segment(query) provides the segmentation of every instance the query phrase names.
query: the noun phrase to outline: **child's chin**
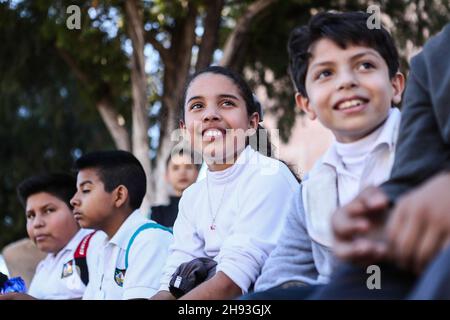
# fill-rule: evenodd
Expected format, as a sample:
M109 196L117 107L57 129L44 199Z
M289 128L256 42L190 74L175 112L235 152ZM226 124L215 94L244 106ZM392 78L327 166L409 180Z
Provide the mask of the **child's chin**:
M56 251L56 249L48 246L46 245L37 245L37 247L41 252L48 253L55 253Z
M78 220L78 223L81 228L91 228L91 225L85 221L81 220Z

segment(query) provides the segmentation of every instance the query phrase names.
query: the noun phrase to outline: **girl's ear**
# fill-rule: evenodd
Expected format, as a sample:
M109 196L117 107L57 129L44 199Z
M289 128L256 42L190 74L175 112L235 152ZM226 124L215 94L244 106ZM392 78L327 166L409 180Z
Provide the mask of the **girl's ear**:
M405 85L405 78L403 74L399 72L397 72L391 80L393 91L392 102L395 104L399 104L401 101L402 95Z
M117 208L121 207L127 202L129 194L128 193L128 189L123 185L119 185L113 192L113 196L114 206Z
M186 126L183 120L179 120L179 128L181 129L185 129L186 127Z
M260 120L258 112L254 112L249 118L249 129L257 129L259 124Z
M304 111L311 120L313 120L317 118L317 116L315 112L311 106L308 98L303 96L303 95L298 92L296 92L295 97L296 105L299 109Z

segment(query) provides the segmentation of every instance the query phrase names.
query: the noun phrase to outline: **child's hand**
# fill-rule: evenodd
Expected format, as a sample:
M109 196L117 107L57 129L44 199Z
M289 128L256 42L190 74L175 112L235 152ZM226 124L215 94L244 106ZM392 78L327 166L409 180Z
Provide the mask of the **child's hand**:
M445 173L436 176L419 188L407 194L399 199L393 211L387 227L387 234L390 244L390 254L395 261L401 266L417 272L421 272L434 256L450 242L450 173Z
M356 198L346 205L342 207L333 215L332 224L335 238L334 253L341 259L360 264L370 264L380 260L386 256L387 248L385 241L380 241L372 238L372 234L382 227L382 223L378 222L389 206L389 201L386 195L379 188L373 187L368 187L359 194Z
M13 293L1 294L0 295L0 300L35 300L37 299L25 293L11 292Z

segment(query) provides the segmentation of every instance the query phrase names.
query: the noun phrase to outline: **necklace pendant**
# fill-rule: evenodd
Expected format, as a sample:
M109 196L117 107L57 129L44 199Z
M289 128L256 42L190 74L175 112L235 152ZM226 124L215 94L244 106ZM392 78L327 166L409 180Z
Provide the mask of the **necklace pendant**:
M216 225L215 224L211 224L210 226L210 230L214 231L216 229Z

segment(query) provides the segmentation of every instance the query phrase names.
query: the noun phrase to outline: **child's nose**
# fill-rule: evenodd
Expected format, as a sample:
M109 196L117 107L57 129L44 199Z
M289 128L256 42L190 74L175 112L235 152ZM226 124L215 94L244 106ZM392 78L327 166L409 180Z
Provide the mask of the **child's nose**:
M45 225L45 221L44 220L41 216L37 214L33 221L33 228L40 228L44 226Z
M343 72L339 75L338 79L337 88L339 90L352 88L357 86L357 79L354 73L350 71L346 71L348 72Z
M214 121L220 120L221 118L220 114L217 108L215 107L207 107L203 115L202 120L203 122Z
M70 201L70 204L74 207L78 206L79 205L79 201L76 196L75 194Z

